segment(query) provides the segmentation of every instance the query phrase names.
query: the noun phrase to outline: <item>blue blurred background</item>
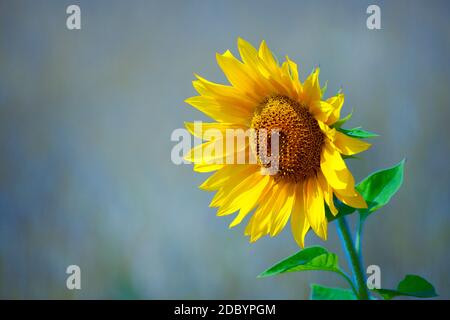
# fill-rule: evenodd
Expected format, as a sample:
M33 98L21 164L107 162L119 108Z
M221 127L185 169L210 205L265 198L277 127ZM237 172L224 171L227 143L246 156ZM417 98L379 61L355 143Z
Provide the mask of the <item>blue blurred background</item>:
M243 225L231 230L226 229L232 217L218 218L208 204L212 195L196 188L208 175L194 173L189 165L176 166L170 160L170 152L175 143L170 141L170 133L188 120L207 120L182 101L195 93L191 85L194 71L217 83L226 81L215 62L215 52L230 48L235 54L237 37L241 36L256 45L264 38L279 58L287 54L300 65L303 80L314 66L321 65L321 82L328 80L328 93L333 94L342 87L346 95L344 114L356 110L349 126L360 125L381 135L361 160L350 160L349 164L358 181L373 170L390 166L407 157L405 184L391 203L368 221L364 240L365 262L381 266L383 287L393 287L408 273L420 274L431 281L442 298L450 298L450 258L448 254L450 218L449 182L450 56L450 5L448 1L266 1L31 1L1 0L0 9L0 298L194 298L285 299L308 298L310 282L333 286L345 286L344 282L334 275L315 272L260 279L255 276L275 262L298 250L288 228L276 239L265 238L251 245L243 235ZM66 9L71 3L81 6L82 30L69 32L66 27ZM82 290L66 290L66 267L72 264L80 265L82 274ZM382 30L373 31L366 28L366 7L375 3L381 7ZM344 257L334 228L330 227L329 241L324 243L311 233L307 238L307 245L321 244Z

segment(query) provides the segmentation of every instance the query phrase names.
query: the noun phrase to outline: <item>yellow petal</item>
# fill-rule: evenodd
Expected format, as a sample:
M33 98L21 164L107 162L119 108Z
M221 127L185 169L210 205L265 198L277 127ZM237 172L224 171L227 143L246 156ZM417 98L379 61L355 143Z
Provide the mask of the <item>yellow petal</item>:
M205 139L210 140L191 149L184 157L185 160L195 163L214 164L222 164L226 163L227 157L231 158L235 158L234 154L240 151L235 148L226 148L226 143L224 139L220 138L219 139L213 138ZM220 132L218 134L214 134L214 137L217 137ZM238 147L244 148L246 147L242 145Z
M255 213L251 218L245 229L244 235L245 233L245 235L250 237L250 242L254 242L256 241L264 235L264 230L260 230L256 228L255 229L256 221L255 223L256 219L255 216L256 212L262 212L262 214L266 214L266 212L269 208L266 206L260 206Z
M273 227L274 220L276 215L281 209L286 200L286 184L278 183L274 189L271 198L267 202L267 209L266 214L262 215L256 215L256 221L254 226L257 226L256 231L253 229L253 233L261 233L262 236L268 234Z
M296 90L297 94L300 94L302 90L302 85L299 79L299 76L297 64L291 60L290 60L288 56L286 56L286 59L289 65L290 72L293 83Z
M336 128L331 128L323 122L319 120L318 119L318 123L321 130L330 141L334 141L335 137Z
M259 78L261 74L260 75L261 68L261 64L259 59L257 50L249 43L243 39L242 38L238 38L238 49L243 62L251 68L254 74L254 76Z
M224 165L224 167L213 174L200 185L199 188L206 191L213 191L223 187L226 182L230 179L235 176L239 176L240 173L245 170L248 169L246 165Z
M355 196L354 183L355 185L354 179L338 151L334 148L331 142L326 140L322 151L321 160L321 170L325 177L328 183L333 189L338 190L343 194L350 196Z
M212 156L204 156L204 154L210 153L205 151L206 150L212 150L218 141L218 140L212 140L214 141L209 141L198 145L194 147L189 151L187 153L184 157L184 160L195 163L216 164L221 164L224 162L220 163L219 161L215 162L216 158ZM221 141L223 144L223 140L220 140L219 144Z
M316 119L322 122L326 123L330 115L333 111L333 106L328 103L324 101L320 100L317 100L310 103L310 111L314 116Z
M195 89L200 95L205 96L212 96L212 94L205 86L200 80L196 80L192 81L192 84Z
M265 194L270 187L273 180L266 174L259 182L259 183L252 188L247 192L246 197L248 200L245 205L241 207L238 214L229 226L231 228L241 223L242 221L248 214L256 205Z
M204 131L203 139L208 141L207 142L200 144L189 150L183 158L187 161L194 163L211 164L248 164L250 160L246 158L251 156L250 145L250 139L241 139L240 136L245 137L245 131L242 131L242 134L231 131L229 133L227 128L225 132L221 132L218 128L213 128L208 130ZM235 137L239 137L237 141L235 141Z
M298 92L296 88L295 87L294 82L291 75L290 70L289 62L287 61L286 61L282 63L281 70L281 76L279 79L280 84L282 85L288 96L296 100L298 99Z
M251 119L251 111L248 111L237 109L226 108L218 103L217 101L212 98L201 96L197 96L191 97L184 101L189 104L213 119L220 122L226 122L237 123L241 124L248 125Z
M258 165L234 165L237 167L243 167L243 169L241 168L230 176L228 180L226 180L216 193L210 203L209 207L219 207L225 205L227 202L228 197L231 192L236 186L238 184L251 175L255 172L260 170Z
M348 155L353 155L364 151L370 148L371 144L356 138L350 137L340 132L336 131L334 143L337 148L341 154Z
M243 211L248 213L256 204L259 196L269 181L270 177L266 175L261 175L260 171L256 171L235 185L233 189L223 198L223 205L221 205L217 213L218 217L219 216L230 214L242 209Z
M255 215L253 214L249 220L249 221L246 226L244 231L244 235L250 237L250 242L252 242L251 239L251 231L253 227L253 225L255 218L254 220Z
M271 224L270 236L273 237L279 234L286 224L291 214L294 205L295 195L295 184L288 184L285 190L284 200L283 201L284 203L279 211L274 214L272 225Z
M333 215L336 215L338 212L334 204L333 195L333 191L331 187L327 182L322 172L318 170L317 174L317 178L319 185L322 190L324 199Z
M284 95L291 97L296 98L297 94L294 87L294 84L288 71L289 67L287 63L282 67L280 68L277 62L269 48L267 46L265 41L262 41L258 53L260 65L261 74L263 74L265 78L267 78L271 88L273 88L271 93L274 93Z
M194 164L194 166L193 170L197 172L209 172L216 171L221 169L226 165L224 164L208 164L196 163L198 164Z
M260 45L258 54L260 58L265 64L266 67L273 73L279 73L278 64L269 48L268 47L265 41L263 40Z
M319 77L320 69L316 68L309 76L305 81L303 85L303 89L302 96L303 103L307 104L309 106L314 101L322 100L321 99L321 90L319 81Z
M251 97L255 97L255 84L253 80L249 75L249 71L247 67L234 57L231 52L227 51L223 55L217 54L216 57L218 63L227 78L231 84L239 90L246 93L247 96Z
M248 230L250 237L250 241L253 242L257 241L259 238L265 235L269 232L270 228L270 223L272 219L272 215L275 210L280 207L281 203L279 196L281 189L279 184L274 184L269 195L268 193L261 202L259 206L252 217L251 222L251 228L252 229Z
M327 121L327 124L330 125L334 124L340 118L340 114L342 107L344 103L344 93L340 93L335 96L328 99L325 101L333 107L333 111L330 114Z
M259 103L259 99L254 99L246 95L233 86L229 86L215 83L207 80L196 74L195 75L198 80L194 81L193 80L194 86L201 95L213 98L219 103L230 108L233 108L253 110L255 104Z
M336 197L340 200L345 204L354 208L367 208L367 205L363 197L355 190L355 195L353 196L348 196L339 192L339 190L335 190Z
M295 191L295 196L294 207L291 216L291 228L293 236L298 245L302 248L304 247L304 239L310 227L308 220L306 216L304 198L304 194L303 190L304 186L303 183L297 183Z
M205 140L205 134L204 136L205 131L219 130L222 134L222 138L226 136L226 129L246 129L246 127L241 124L232 123L214 122L216 123L196 122L198 123L192 122L185 122L185 127L192 135Z
M316 177L312 177L307 180L306 184L307 186L304 194L306 206L306 213L309 223L316 234L324 240L326 240L327 236L327 220L325 215L324 200L322 191L317 182Z

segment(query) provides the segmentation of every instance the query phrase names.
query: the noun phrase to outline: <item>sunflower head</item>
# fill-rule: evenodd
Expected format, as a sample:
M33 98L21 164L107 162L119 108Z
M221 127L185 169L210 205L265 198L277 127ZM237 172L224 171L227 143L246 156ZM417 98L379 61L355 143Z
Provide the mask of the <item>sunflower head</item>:
M212 207L218 207L218 215L227 215L239 212L229 226L236 226L248 215L253 212L245 230L252 242L265 235L276 236L290 220L293 235L298 244L303 247L305 235L311 227L323 240L327 238L327 220L325 214L325 204L335 216L338 212L334 205L334 197L354 208L367 208L365 201L355 189L354 180L341 155L353 155L369 148L369 144L338 131L334 126L339 119L344 100L343 92L324 100L319 81L319 68L315 69L303 83L299 79L297 65L287 57L280 66L263 40L258 50L243 39L238 39L238 49L242 60L238 60L230 51L217 55L217 61L231 85L216 84L198 76L193 84L199 95L185 101L212 118L214 122L202 124L200 133L193 130L193 123L186 123L188 131L208 141L190 151L185 158L194 163L194 170L201 172L214 172L200 187L205 190L217 191L211 203ZM277 171L272 175L265 175L261 169L268 165L258 157L256 163L236 164L223 160L231 155L229 149L225 152L205 153L206 149L222 150L226 139L226 131L251 129L257 132L276 130L278 134ZM231 151L232 159L236 159L240 153L251 150L252 146L271 145L270 136L257 135L253 138ZM211 139L203 135L206 128L222 134Z
M279 157L278 161L279 165L277 173L275 177L278 180L297 182L303 181L308 177L314 175L320 168L320 156L324 140L324 136L317 122L306 106L303 106L297 101L285 96L276 95L266 98L256 109L252 119L251 126L256 132L256 137L259 138L258 131L264 128L268 133L276 129L279 133ZM270 141L261 141L270 147Z

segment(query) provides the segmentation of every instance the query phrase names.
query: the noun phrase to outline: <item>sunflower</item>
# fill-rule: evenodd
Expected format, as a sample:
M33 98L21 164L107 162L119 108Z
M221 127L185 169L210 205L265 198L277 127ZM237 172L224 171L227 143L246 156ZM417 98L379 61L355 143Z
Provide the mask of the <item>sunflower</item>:
M325 204L335 216L338 212L334 203L334 197L353 208L367 208L365 201L355 189L355 182L342 157L353 155L368 149L371 145L336 130L345 95L341 92L325 100L319 82L319 68L315 68L303 83L299 79L297 64L287 57L280 66L264 40L258 50L240 37L237 44L242 62L229 51L216 55L217 61L231 85L224 85L211 82L197 75L193 85L200 95L189 98L185 101L215 121L211 123L202 123L200 135L194 128L194 123L185 123L187 129L193 134L208 141L195 147L184 157L194 164L194 170L200 172L214 172L199 188L209 191L217 191L209 206L218 208L217 215L222 216L237 213L229 228L240 224L246 216L253 212L245 229L245 234L253 242L266 235L277 236L290 220L293 237L300 247L304 247L304 238L310 228L321 238L326 240L328 223L325 212ZM205 156L202 151L224 141L220 138L208 138L202 134L208 128L224 134L228 129L279 130L279 152L277 173L272 175L262 174L263 163L234 164L223 161L212 161L214 157ZM225 153L214 158L223 158Z

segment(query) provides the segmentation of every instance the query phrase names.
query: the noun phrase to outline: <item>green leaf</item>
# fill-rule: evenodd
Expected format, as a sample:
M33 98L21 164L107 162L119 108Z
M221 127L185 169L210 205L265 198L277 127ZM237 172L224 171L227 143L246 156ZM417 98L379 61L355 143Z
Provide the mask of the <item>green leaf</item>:
M259 275L258 277L267 277L289 272L293 272L313 270L331 271L332 272L342 273L338 265L338 258L336 254L328 252L325 248L318 246L311 246L313 247L306 248L291 256L279 262Z
M393 167L376 172L363 179L356 187L368 204L368 209L360 209L359 211L364 219L371 213L383 206L387 204L392 197L399 189L403 181L403 175L405 160L402 160L401 162ZM356 209L346 205L340 201L335 196L334 201L335 206L339 213L334 217L328 207L329 206L325 206L327 220L330 222L340 217L354 213Z
M347 121L351 119L353 112L353 108L352 110L348 115L341 119L335 122L332 126L332 128L339 129L340 129L342 125L346 123Z
M378 137L379 135L365 130L360 127L358 127L351 129L346 129L342 128L338 127L340 128L335 128L339 131L351 137L358 138L369 138Z
M316 284L311 284L311 294L310 296L311 300L357 300L357 298L353 292L353 291L348 289L334 288L327 287Z
M429 298L436 297L437 294L432 284L423 278L419 276L415 275L407 275L398 285L396 290L386 289L372 289L381 295L384 299L389 300L395 297L400 296L406 296L424 298Z
M362 181L356 186L357 191L359 191L368 204L368 208L366 209L359 210L362 215L367 216L388 203L392 197L399 189L403 182L403 176L405 160L404 158L400 163L390 168L373 173Z

